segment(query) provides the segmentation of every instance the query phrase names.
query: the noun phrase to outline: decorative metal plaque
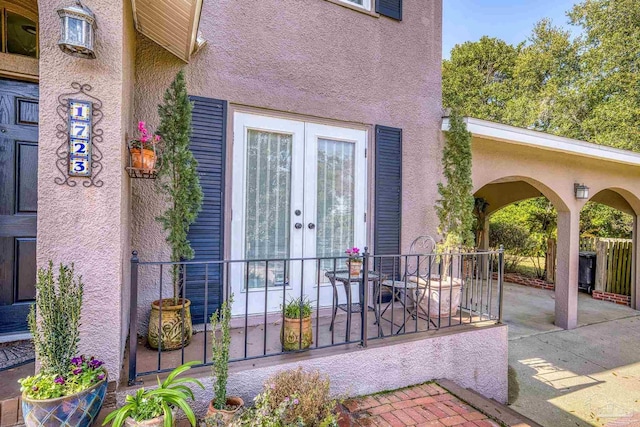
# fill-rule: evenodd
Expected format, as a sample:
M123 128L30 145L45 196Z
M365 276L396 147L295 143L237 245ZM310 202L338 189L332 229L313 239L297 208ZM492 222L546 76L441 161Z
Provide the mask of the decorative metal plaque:
M57 108L57 113L64 123L56 125L56 136L63 141L56 151L57 156L56 165L63 177L56 177L54 181L61 185L76 186L78 181L74 178L88 178L83 181L83 186L88 187L92 186L101 187L104 182L96 178L102 170L102 154L98 147L103 140L103 131L97 126L103 120L102 104L100 100L89 94L92 89L91 85L74 82L71 86L76 91L63 94L58 97L59 104Z

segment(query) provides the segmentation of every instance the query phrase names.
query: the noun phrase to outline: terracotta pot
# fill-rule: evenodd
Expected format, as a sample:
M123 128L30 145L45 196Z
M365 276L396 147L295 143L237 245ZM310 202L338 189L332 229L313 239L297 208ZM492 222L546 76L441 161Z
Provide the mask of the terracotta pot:
M159 345L162 350L174 350L182 348L183 342L185 347L189 344L192 336L192 323L190 309L191 302L188 300L184 300L184 326L182 317L183 309L182 299L179 300L177 305L173 305L172 299L164 299L162 306L162 318L160 322L160 301L157 300L152 303L149 323L148 336L148 343L151 348L157 349ZM161 332L159 332L159 321L161 328Z
M207 413L207 418L214 417L219 417L223 425L228 425L232 420L244 406L244 402L242 398L234 396L229 396L226 400L226 406L233 406L237 407L233 410L219 410L214 407L214 400L210 401Z
M53 399L41 400L36 400L30 399L23 393L21 400L24 422L27 427L87 427L91 426L101 409L107 390L107 378L106 375L104 379L91 387L73 395Z
M156 161L156 154L154 150L148 149L132 148L130 151L131 159L131 163L133 168L146 170L151 170L155 169Z
M350 260L352 261L346 260L346 264L350 271L350 275L353 276L358 276L361 274L362 266L362 261L356 261Z
M301 319L283 317L284 319L281 330L281 342L284 351L292 351L309 348L313 341L313 337L311 316ZM302 339L300 336L301 324L302 322Z

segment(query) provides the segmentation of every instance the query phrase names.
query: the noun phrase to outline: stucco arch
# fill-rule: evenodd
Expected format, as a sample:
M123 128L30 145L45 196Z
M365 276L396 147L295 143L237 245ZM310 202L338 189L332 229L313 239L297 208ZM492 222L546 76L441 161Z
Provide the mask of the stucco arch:
M619 187L609 187L603 186L598 188L592 189L592 195L589 200L595 202L603 204L631 215L636 215L640 214L640 198L630 191Z
M562 212L569 211L569 207L558 193L549 186L539 180L525 176L506 176L487 183L477 188L474 192L474 196L484 198L489 204L487 214L490 215L500 209L512 203L536 197L544 196L553 204L557 211Z

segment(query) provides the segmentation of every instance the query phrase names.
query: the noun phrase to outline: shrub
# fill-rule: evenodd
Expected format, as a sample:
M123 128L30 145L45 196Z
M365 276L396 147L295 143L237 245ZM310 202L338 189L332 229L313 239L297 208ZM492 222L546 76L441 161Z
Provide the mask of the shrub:
M229 296L228 301L223 302L220 309L212 314L210 321L212 333L212 372L214 379L214 407L219 410L226 408L226 390L228 375L229 349L231 341L230 331L231 309L233 302L233 294Z
M264 387L263 392L254 398L254 407L244 412L241 417L232 422L231 427L297 427L301 426L310 427L337 427L336 401L332 400L329 393L329 380L318 372L306 372L299 368L294 370L280 372L268 380Z
M502 245L505 250L505 271L510 272L514 272L525 257L534 256L537 252L539 246L537 241L526 227L517 223L507 222L491 222L489 230L489 239L491 247L496 248Z

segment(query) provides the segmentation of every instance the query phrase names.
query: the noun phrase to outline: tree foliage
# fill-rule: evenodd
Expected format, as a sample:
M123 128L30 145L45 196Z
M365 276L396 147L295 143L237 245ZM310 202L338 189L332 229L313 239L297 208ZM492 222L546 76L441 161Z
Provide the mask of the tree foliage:
M168 209L157 219L168 233L166 240L171 248L171 261L175 262L193 258L194 252L187 237L190 225L195 221L200 210L203 196L197 172L197 162L189 147L189 139L191 131L191 124L192 106L187 93L184 71L180 71L164 95L164 103L158 107L160 122L158 133L162 138L161 152L162 156L158 174L158 180L161 192L165 197L169 205ZM180 288L178 267L173 266L174 304L178 304Z
M471 134L467 131L465 123L461 116L454 111L449 117L450 128L445 137L442 160L444 177L447 183L438 183L438 190L441 197L436 207L436 211L439 219L439 232L443 235L445 248L456 248L462 246L468 247L473 246L474 240L473 228L475 223L473 213L475 202L472 192L473 188L471 174L472 161L471 142Z

